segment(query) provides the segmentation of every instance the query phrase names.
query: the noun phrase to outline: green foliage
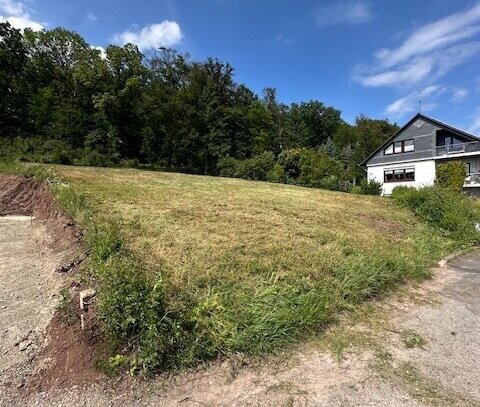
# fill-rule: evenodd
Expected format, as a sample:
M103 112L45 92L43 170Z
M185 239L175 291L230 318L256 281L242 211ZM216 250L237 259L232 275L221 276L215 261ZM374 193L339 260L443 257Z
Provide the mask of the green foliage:
M294 148L292 149L284 150L278 157L278 163L282 166L285 177L287 183L295 183L299 177L301 172L301 160L304 149Z
M412 330L405 330L402 334L402 340L406 348L410 349L413 348L422 348L426 345L426 341L421 335L416 332Z
M276 160L271 152L266 152L245 160L239 160L227 157L219 161L219 167L220 175L247 179L264 180L300 185L308 187L314 187L348 192L351 184L343 179L344 170L341 162L332 158L325 151L303 148L299 148L283 150Z
M369 181L365 179L361 181L359 193L363 194L364 195L372 195L377 196L381 195L382 191L382 185L380 182L374 181Z
M218 164L217 162L217 167L219 171L219 175L225 177L234 177L236 173L237 169L237 167L240 163L240 160L238 160L232 157L228 156L219 160Z
M323 181L324 186L332 182L324 179L328 177L331 179L338 179L342 174L342 165L337 161L329 157L325 152L308 149L302 151L300 162L300 174L298 178L298 184L311 187L321 186ZM330 189L338 189L336 188L327 188Z
M463 185L465 181L466 173L466 167L464 162L458 160L456 161L449 161L438 165L436 171L437 174L436 179L437 184L441 187L450 189L459 193L463 191Z
M227 157L220 160L218 164L219 171L221 176L242 178L252 180L268 180L275 163L275 158L272 152L267 151L248 159L242 160L238 160L231 157Z
M439 228L459 242L467 244L472 244L480 242L480 235L476 229L476 224L480 222L480 212L477 203L472 199L448 188L443 188L439 186L435 186L418 189L403 187L398 187L393 190L391 196L397 203L412 210L417 216L431 225Z
M0 159L5 160L14 160L24 162L51 163L66 164L72 164L77 153L65 142L61 140L50 139L42 137L33 137L25 138L21 137L7 138L0 138Z
M235 178L236 177L253 180L268 180L269 173L272 170L275 163L275 158L272 152L266 152L248 159L239 162L234 173Z
M353 127L343 121L339 110L315 100L287 105L279 103L275 89L266 88L262 97L234 81L233 66L210 57L202 61L192 61L189 56L164 48L143 53L134 45L108 46L104 57L78 34L63 28L35 32L27 29L23 33L6 23L0 23L0 92L3 96L0 102L0 158L22 161L97 166L135 166L216 175L232 176L313 186L322 184L334 189L347 190L351 182L365 177L357 164L397 128L388 122L359 117ZM272 162L270 152L277 158L283 172ZM300 179L300 156L303 156L303 179ZM318 156L317 151L321 151L337 163ZM331 176L337 177L339 182L333 182Z
M124 355L118 354L113 356L112 356L105 359L101 359L96 362L96 367L109 377L113 377L119 375L125 368L128 364L128 358Z
M277 162L276 162L268 174L268 181L273 182L280 183L284 183L285 181L285 173L283 167Z
M403 243L392 251L372 250L340 240L342 254L336 253L329 262L322 263L322 272L304 271L305 264L295 264L294 273L288 273L287 256L262 265L257 258L248 263L225 259L208 263L210 277L197 280L191 276L182 285L174 284L175 271L166 264L146 263L144 255L130 251L125 242L125 223L120 224L115 214L102 215L95 204L87 200L84 193L35 166L31 166L28 172L48 181L55 192L60 205L77 219L85 229L86 242L91 252L88 264L90 282L97 290L97 311L104 335L112 344L113 356L99 362L99 367L108 374L116 374L127 368L132 372L152 373L170 367L190 366L216 357L237 352L260 354L271 351L327 326L339 312L353 307L361 301L385 292L406 279L421 279L427 275L427 266L443 253L446 243L433 234L431 230L422 228ZM19 171L18 167L4 165L12 171ZM409 247L419 248L413 256ZM334 245L324 253L338 250ZM264 225L251 224L252 228L261 226L262 234Z

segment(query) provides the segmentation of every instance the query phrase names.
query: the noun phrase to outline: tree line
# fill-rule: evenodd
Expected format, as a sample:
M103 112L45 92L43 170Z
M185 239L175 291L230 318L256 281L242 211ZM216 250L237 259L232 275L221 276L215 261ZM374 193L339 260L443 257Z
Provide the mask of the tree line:
M246 86L235 81L233 66L213 58L197 61L172 49L162 48L142 52L133 44L108 46L104 53L92 47L77 33L61 28L37 32L27 29L22 32L5 23L0 23L0 156L22 160L85 165L124 166L141 166L202 174L237 176L254 179L266 179L321 187L322 179L329 177L332 187L364 179L364 171L358 166L361 161L396 130L397 126L386 120L373 120L360 115L353 126L342 119L340 110L315 100L287 105L279 102L275 88L265 88L263 95L257 95Z

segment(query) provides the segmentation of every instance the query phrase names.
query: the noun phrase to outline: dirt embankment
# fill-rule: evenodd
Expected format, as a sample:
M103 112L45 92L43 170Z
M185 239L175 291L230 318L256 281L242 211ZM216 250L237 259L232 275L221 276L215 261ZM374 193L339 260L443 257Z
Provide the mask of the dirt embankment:
M48 188L48 186L33 179L21 176L0 174L0 216L11 215L22 215L35 217L36 221L49 227L51 241L47 242L53 250L62 250L73 245L79 244L81 237L81 232L72 220L61 212Z
M0 395L0 401L9 403L15 398L49 389L94 382L100 376L93 366L96 356L95 329L80 330L78 296L81 286L72 265L77 265L79 258L84 258L85 250L81 241L81 231L72 220L61 211L47 185L26 177L0 174Z

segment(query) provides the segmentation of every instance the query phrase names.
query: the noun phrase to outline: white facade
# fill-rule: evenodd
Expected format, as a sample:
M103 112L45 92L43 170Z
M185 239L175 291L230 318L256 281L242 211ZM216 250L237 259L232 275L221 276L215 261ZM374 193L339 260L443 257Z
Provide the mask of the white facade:
M367 166L367 177L369 182L372 181L380 182L382 184L383 191L382 195L390 195L393 189L398 186L403 186L419 188L433 185L436 177L436 168L435 159L430 160L408 161L389 164L383 164ZM388 182L384 182L384 177L385 171L408 169L414 168L414 181Z

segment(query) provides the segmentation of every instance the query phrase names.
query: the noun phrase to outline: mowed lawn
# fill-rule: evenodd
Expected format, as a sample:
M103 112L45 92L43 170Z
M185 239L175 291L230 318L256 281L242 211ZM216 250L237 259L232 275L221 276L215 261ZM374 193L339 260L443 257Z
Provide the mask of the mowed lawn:
M134 170L55 166L55 171L96 203L103 217L121 222L120 232L127 245L148 268L168 282L169 293L176 299L186 293L198 303L213 307L217 325L222 325L221 332L216 331L219 349L262 350L293 339L303 332L328 322L335 312L381 292L404 280L427 276L428 267L450 249L454 243L419 222L409 211L398 208L389 198L371 197L277 184L213 177Z

